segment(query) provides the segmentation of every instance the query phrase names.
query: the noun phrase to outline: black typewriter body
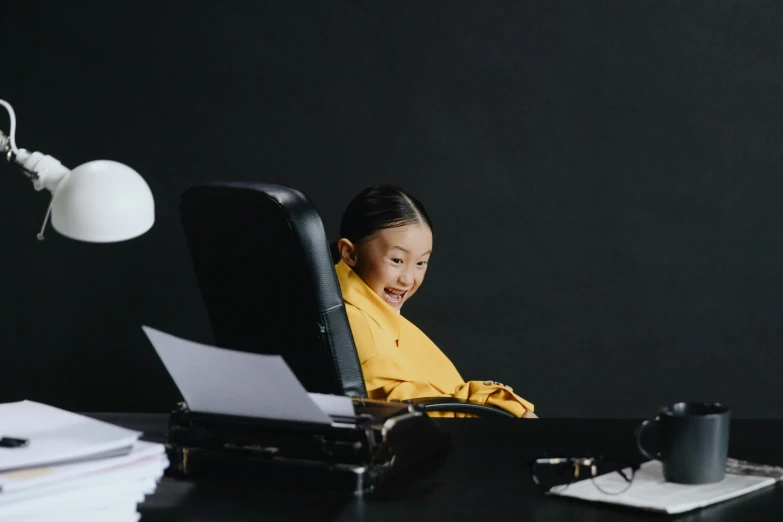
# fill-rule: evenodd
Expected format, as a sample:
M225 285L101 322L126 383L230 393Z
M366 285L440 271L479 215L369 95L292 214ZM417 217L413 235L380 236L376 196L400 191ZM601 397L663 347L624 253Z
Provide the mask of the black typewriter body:
M355 415L351 417L333 417L330 425L241 417L191 411L183 401L170 414L167 446L171 467L168 474L181 477L251 480L274 486L337 490L360 495L375 489L383 483L405 476L421 465L431 465L444 456L448 449L448 438L422 410L410 404L362 399L353 399Z

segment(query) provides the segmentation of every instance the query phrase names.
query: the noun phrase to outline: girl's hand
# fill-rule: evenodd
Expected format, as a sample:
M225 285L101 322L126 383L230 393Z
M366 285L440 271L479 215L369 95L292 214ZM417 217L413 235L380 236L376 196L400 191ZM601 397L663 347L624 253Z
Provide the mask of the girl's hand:
M522 416L522 418L532 418L536 419L538 418L536 414L530 411L525 411L525 412Z

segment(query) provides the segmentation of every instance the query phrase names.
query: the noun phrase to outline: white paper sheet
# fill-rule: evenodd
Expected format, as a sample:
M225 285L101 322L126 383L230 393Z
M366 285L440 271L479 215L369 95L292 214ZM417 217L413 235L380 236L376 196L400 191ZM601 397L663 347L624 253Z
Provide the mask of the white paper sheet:
M643 464L637 472L631 485L625 492L618 494L605 494L598 490L588 479L570 485L557 495L592 501L616 504L672 514L681 513L731 499L774 484L775 478L758 476L726 474L724 480L718 483L703 485L685 485L666 482L663 476L662 464L657 461L650 461ZM596 478L606 491L616 491L620 489L613 483L624 480L615 473Z
M125 508L118 508L116 509L109 509L99 512L63 514L59 513L53 513L45 515L31 516L22 516L7 520L0 519L0 522L138 522L140 519L140 514L134 509L130 511Z
M328 415L315 403L284 361L281 356L256 354L219 348L182 339L144 325L143 329L191 410L195 412L221 414L257 418L305 422L329 425L332 421Z
M56 503L47 502L48 497L9 505L0 510L0 522L11 521L23 517L43 517L58 513L64 517L76 515L84 515L88 513L99 513L109 510L121 509L128 513L135 512L139 504L143 502L144 498L139 498L138 494L133 491L125 492L121 495L112 493L104 488L87 489L95 496L107 497L97 502L94 496L74 495L67 500Z
M32 401L17 402L0 404L0 436L28 439L30 444L26 447L10 448L0 448L0 471L60 463L126 448L125 453L129 452L131 447L138 439L141 433L54 407Z
M67 480L46 484L31 488L0 494L0 517L7 510L13 509L14 503L31 501L35 503L62 501L69 502L83 495L87 495L91 497L115 494L119 495L126 494L141 501L147 491L154 491L158 481L162 476L168 461L165 456L159 456L152 460L74 478Z
M312 400L325 412L330 416L339 417L355 417L355 411L352 400L350 397L316 393L310 392L309 395Z
M0 472L0 492L6 493L70 479L75 477L84 476L94 473L152 460L159 461L165 450L164 445L141 441L137 441L129 454L118 457L105 458L72 464L30 468L14 471Z

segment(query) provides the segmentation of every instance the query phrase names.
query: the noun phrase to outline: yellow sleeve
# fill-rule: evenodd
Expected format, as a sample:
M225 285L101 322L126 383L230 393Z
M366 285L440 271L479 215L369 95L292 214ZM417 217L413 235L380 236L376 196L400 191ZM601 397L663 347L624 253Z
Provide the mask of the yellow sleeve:
M369 397L373 399L400 400L428 397L451 397L476 403L500 408L518 417L522 417L527 411L534 413L534 405L511 391L509 387L494 383L488 384L484 381L471 381L459 384L451 393L442 392L427 382L415 381L392 377L397 374L394 367L394 361L387 357L377 356L365 362L362 366Z
M422 374L417 367L410 367L405 358L394 356L398 351L395 341L378 328L372 329L370 321L360 309L348 305L346 309L363 374L365 385L369 398L381 400L402 400L427 397L451 397L501 408L520 418L526 411L534 412L534 405L513 393L509 387L487 381L473 381L458 383L454 389L441 389L426 381L426 374Z
M534 405L528 401L517 395L507 386L493 383L488 385L485 381L469 381L457 387L453 396L460 399L501 408L513 414L518 417L522 417L527 411L534 413Z

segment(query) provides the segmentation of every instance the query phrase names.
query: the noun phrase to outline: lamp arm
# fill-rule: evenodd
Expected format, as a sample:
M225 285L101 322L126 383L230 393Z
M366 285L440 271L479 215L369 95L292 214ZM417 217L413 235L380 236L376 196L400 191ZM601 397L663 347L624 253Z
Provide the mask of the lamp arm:
M16 125L16 118L15 113L11 105L7 101L0 99L0 105L4 106L9 113L10 123L10 132L8 136L6 136L0 131L0 146L16 155L18 152L18 148L15 141Z
M52 196L41 229L37 235L38 240L44 240L44 231L50 217L54 200L55 191L60 182L70 171L54 158L39 152L31 153L24 149L18 149L15 139L16 125L16 117L13 108L7 101L0 99L0 104L8 110L10 121L10 132L7 136L0 130L0 147L6 154L7 160L22 170L33 182L34 188L39 191L45 188L51 192Z
M53 194L60 182L70 171L55 158L38 152L31 152L18 148L15 141L16 123L16 117L13 108L7 101L0 99L0 104L8 111L11 123L10 134L7 136L0 131L0 146L7 154L7 160L22 170L33 182L34 188L39 191L45 188Z

